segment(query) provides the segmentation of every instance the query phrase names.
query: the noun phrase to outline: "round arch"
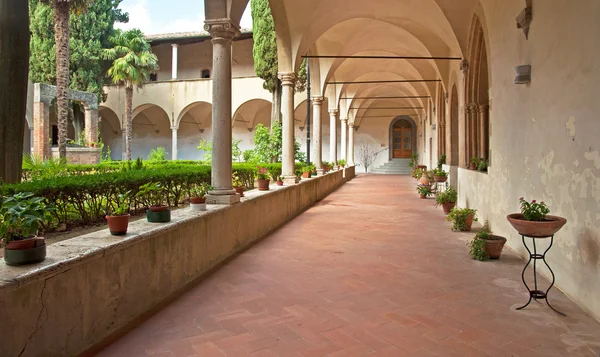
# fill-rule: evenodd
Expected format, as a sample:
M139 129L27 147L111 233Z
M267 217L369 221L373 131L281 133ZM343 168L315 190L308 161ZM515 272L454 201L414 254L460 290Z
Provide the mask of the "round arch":
M388 149L389 156L389 160L392 160L394 157L394 126L402 121L406 121L410 125L412 130L411 137L411 147L412 153L418 152L416 147L417 139L417 124L411 116L405 115L400 115L393 118L390 122L388 131L389 135L389 151Z
M203 128L210 127L212 122L212 104L208 102L202 101L196 101L198 102L193 102L184 107L177 117L175 121L175 127L179 127L183 123L193 124L198 126L199 128Z
M110 152L111 159L117 160L122 159L123 141L121 122L117 113L108 106L100 105L98 109L99 129L99 134L104 144L104 152L106 153Z
M168 153L168 158L170 158L172 144L171 121L166 111L158 105L150 104L144 104L135 108L133 112L134 114L132 121L132 134L131 150L132 159L137 157L144 158L148 157L150 151L159 147L164 147Z
M271 118L272 102L262 99L250 99L239 106L234 113L232 123L232 127L244 127L250 131L252 131L258 124L262 124L266 127L271 127Z

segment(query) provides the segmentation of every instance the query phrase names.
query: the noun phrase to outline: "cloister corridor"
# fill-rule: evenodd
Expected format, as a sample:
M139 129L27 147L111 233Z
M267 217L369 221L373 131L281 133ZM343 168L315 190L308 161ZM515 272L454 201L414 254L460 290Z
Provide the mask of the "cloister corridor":
M560 316L541 303L533 303L524 310L516 311L528 298L519 276L524 262L506 247L500 261L478 262L470 259L465 245L474 233L453 233L440 208L433 207L434 199L420 200L414 188L414 180L408 176L359 175L334 193L220 268L95 355L104 357L113 356L293 356L297 357L342 356L600 356L600 324L586 314L557 289L550 290L550 301L558 309L566 313L567 317Z

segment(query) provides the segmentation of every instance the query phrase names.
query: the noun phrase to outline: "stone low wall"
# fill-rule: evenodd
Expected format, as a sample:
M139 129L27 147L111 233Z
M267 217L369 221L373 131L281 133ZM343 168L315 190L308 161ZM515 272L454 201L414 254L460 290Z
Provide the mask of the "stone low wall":
M304 180L298 185L272 188L269 192L250 191L242 203L231 206L216 206L205 212L192 212L186 208L174 211L172 222L164 224L151 224L142 219L131 223L128 236L114 238L105 230L81 236L48 246L48 259L41 264L27 267L10 267L0 263L0 335L5 343L0 343L0 356L75 356L91 348L129 325L135 320L177 293L230 257L251 245L329 194L354 177L354 167L339 171L335 171L320 177Z
M67 162L70 164L96 164L100 163L101 155L101 149L97 148L87 147L67 147ZM57 158L59 157L58 147L52 147L51 150L52 157Z

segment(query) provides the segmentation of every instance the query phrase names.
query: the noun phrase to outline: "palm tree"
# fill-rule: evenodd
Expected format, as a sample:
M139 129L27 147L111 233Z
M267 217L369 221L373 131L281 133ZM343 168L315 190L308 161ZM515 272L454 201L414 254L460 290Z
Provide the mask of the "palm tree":
M70 12L73 11L79 12L85 10L87 6L92 0L42 0L46 2L52 2L54 7L54 21L56 52L56 78L57 100L58 145L60 158L66 158L67 121L69 111L67 93L70 81L70 56L69 52L70 38Z
M113 83L125 86L126 96L126 123L125 127L126 135L126 140L125 144L127 160L131 160L132 122L132 110L133 90L134 86L141 88L150 75L158 70L158 59L151 51L151 46L145 38L143 33L138 29L134 29L127 31L117 30L110 40L114 47L110 49L104 49L102 55L104 59L114 61L106 75L112 78Z

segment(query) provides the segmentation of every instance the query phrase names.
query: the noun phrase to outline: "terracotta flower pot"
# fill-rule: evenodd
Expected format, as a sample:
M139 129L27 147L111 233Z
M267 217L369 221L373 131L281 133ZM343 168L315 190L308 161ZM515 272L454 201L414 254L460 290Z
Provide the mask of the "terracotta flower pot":
M442 183L447 181L448 177L446 176L434 176L435 181L438 182L442 182Z
M14 266L36 263L44 261L46 257L46 246L45 241L43 237L36 237L32 238L35 242L33 247L25 249L9 249L8 245L4 249L4 260L7 265Z
M486 242L485 249L490 259L499 259L503 248L507 240L503 237L497 236L492 235L493 239L486 239L485 242Z
M284 182L283 184L283 181L278 181L275 183L279 186L283 186Z
M426 197L425 195L420 194L420 198L423 199L427 198Z
M457 204L454 202L448 202L446 203L442 203L443 212L448 215L455 206Z
M106 216L108 227L111 235L122 235L127 233L130 214L118 216Z
M474 170L476 170L476 166L475 163L470 163L469 165L469 169Z
M546 238L552 236L562 228L567 222L565 218L557 216L547 215L545 221L527 221L521 213L508 214L507 219L511 224L519 233L521 235L536 237L541 238Z
M17 250L30 249L36 247L36 242L37 244L38 237L33 237L29 238L20 240L15 240L11 241L6 244L6 249L11 250Z
M311 176L311 172L303 172L302 174L302 178L310 178Z
M430 182L426 175L424 175L419 179L419 183L422 185L423 185L427 186L430 185Z
M258 179L258 187L259 191L265 191L269 190L269 186L270 180L268 179Z
M190 203L195 204L202 204L206 202L206 198L204 197L191 197L190 199Z
M241 196L239 197L244 197L244 187L234 187L235 191Z
M474 215L471 215L467 217L465 221L466 228L465 231L471 231L472 223L473 225Z
M169 209L169 206L167 205L154 205L149 207L149 211L154 212L161 212L165 211Z

